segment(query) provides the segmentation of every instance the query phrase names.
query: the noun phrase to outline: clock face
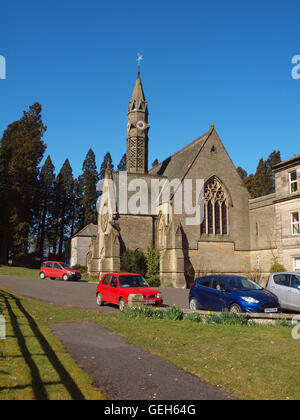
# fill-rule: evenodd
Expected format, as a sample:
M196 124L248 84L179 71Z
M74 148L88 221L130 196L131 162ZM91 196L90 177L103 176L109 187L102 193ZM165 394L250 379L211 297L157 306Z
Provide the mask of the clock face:
M132 124L128 123L126 128L127 132L128 133L131 127L131 125Z
M138 121L136 126L137 126L138 129L142 130L146 129L144 128L146 127L145 122L141 121Z

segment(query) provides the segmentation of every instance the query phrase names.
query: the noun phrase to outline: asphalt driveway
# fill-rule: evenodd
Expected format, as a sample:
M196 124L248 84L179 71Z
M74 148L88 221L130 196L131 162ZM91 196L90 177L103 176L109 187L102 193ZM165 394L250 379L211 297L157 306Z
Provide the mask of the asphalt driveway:
M62 342L77 364L94 378L94 385L110 400L227 400L234 398L216 386L205 383L199 377L189 374L172 364L164 361L141 348L127 343L124 338L104 327L97 324L86 322L54 324L50 326L53 332Z
M22 296L54 304L90 310L95 310L107 312L113 312L118 311L117 307L109 305L105 305L101 307L97 306L95 295L97 283L77 282L66 282L59 280L50 280L48 279L42 280L38 278L27 278L0 276L0 288L13 292ZM163 295L165 305L175 305L182 308L188 308L188 297L189 291L184 289L159 288Z

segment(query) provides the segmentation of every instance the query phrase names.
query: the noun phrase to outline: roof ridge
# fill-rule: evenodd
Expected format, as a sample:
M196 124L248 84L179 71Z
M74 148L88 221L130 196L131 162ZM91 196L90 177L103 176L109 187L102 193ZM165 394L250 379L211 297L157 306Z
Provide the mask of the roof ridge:
M148 171L151 173L152 170L163 163L164 162L178 155L189 148L190 147L198 142L198 141L203 140L203 138L207 136L211 131L211 130L208 131L185 146L181 148L181 149L169 156L165 159L160 162Z

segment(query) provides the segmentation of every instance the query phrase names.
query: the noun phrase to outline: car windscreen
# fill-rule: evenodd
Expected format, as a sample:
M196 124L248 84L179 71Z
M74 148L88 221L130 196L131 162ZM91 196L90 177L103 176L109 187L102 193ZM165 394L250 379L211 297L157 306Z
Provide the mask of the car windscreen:
M145 279L141 276L134 276L126 275L123 275L119 276L119 286L122 287L149 287L149 285Z
M227 282L230 288L234 290L243 291L262 290L262 287L260 286L256 283L247 278L243 277L227 277Z
M63 268L70 269L72 268L68 265L64 263L60 263L60 264Z

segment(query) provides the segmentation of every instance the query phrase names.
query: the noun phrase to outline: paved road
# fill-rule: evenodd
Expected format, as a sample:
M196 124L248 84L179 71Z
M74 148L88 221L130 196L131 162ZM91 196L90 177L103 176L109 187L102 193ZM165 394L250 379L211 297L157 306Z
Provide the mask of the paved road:
M94 378L95 384L109 400L226 400L234 398L216 386L205 383L199 378L186 372L170 363L163 361L158 357L151 354L139 347L127 343L124 339L108 329L97 324L86 322L55 324L50 326L53 332L62 342L68 351L79 365Z
M0 287L20 295L41 301L48 302L60 305L73 307L90 310L97 310L107 312L114 312L119 310L115 306L107 305L100 307L96 305L95 293L97 285L96 283L78 282L65 282L58 280L43 280L35 278L27 278L0 276ZM167 289L159 288L163 295L165 305L174 305L184 308L188 308L188 290L180 289Z

